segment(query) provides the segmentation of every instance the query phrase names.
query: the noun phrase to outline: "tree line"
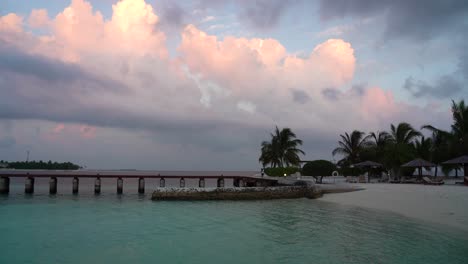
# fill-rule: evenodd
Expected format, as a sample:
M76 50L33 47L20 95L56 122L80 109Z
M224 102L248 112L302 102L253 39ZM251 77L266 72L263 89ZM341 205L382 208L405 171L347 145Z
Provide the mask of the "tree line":
M47 162L41 161L43 160L37 161L20 161L10 162L1 160L0 163L1 164L5 167L11 169L30 169L53 170L76 170L81 168L80 166L70 162L61 162L63 163L49 161Z
M341 134L338 146L332 151L332 155L341 157L337 164L342 173L352 173L352 165L364 161L369 160L381 163L397 177L402 174L401 165L415 158L421 158L437 164L452 158L468 154L468 108L463 100L458 102L453 101L451 106L453 123L448 131L429 125L422 126L420 130L414 128L411 124L404 122L397 124L390 124L390 131L379 131L367 133L356 129L350 133ZM306 154L300 147L303 143L289 127L280 130L277 126L270 136L270 140L261 142L261 153L258 161L265 167L270 166L279 177L283 172L300 171L301 156ZM441 168L446 175L456 167L445 165ZM427 131L430 136L426 137L421 131Z
M453 122L449 131L443 130L430 125L423 125L420 132L408 123L404 122L395 125L391 123L389 131L380 131L367 133L357 130L340 135L340 139L338 142L338 147L333 150L332 155L339 155L343 158L337 162L340 167L348 168L353 164L368 160L379 162L386 168L390 170L394 176L398 177L405 173L401 170L401 165L416 158L421 158L434 163L439 164L445 161L468 153L468 108L463 100L459 102L452 101L452 116ZM447 174L456 167L452 165L442 165L442 171ZM427 138L421 131L426 131L431 135Z

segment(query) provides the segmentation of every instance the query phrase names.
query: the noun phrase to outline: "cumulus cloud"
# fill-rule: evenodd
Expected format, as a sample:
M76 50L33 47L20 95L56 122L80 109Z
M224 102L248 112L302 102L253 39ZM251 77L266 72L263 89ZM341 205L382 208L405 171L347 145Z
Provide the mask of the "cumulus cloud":
M150 5L142 0L122 0L113 5L111 18L106 19L85 0L73 0L71 4L53 18L45 19L47 14L32 13L28 23L47 27L47 33L41 34L30 32L21 17L12 13L0 18L0 86L5 87L0 101L0 118L10 120L42 120L73 126L74 135L92 141L106 129L148 132L166 144L170 142L225 152L244 150L257 151L256 146L274 125L289 126L314 135L330 135L359 126L370 128L395 119L411 107L395 101L391 92L378 87L348 88L353 80L356 66L356 58L352 44L342 39L330 39L311 47L305 56L297 56L276 39L250 38L227 36L222 39L208 33L191 24L184 27L180 33L181 41L174 56L168 56L166 34L161 29L161 19Z
M33 28L39 28L47 26L50 21L48 15L48 13L46 9L33 9L28 19L29 26Z

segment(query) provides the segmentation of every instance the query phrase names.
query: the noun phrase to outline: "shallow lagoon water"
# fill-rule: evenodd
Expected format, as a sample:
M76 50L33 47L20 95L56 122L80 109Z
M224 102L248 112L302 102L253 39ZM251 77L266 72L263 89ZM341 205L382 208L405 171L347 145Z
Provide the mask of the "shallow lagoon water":
M228 263L468 263L468 232L433 224L383 211L364 209L316 200L234 201L175 202L152 202L149 195L140 195L129 192L119 196L108 190L99 196L83 192L76 196L66 193L50 196L45 192L27 196L17 190L8 196L0 196L0 263Z

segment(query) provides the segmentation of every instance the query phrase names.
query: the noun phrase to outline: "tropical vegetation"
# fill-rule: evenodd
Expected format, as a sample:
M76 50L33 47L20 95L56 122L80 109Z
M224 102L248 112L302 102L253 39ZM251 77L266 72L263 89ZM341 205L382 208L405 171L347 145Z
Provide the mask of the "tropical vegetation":
M385 170L389 170L395 178L411 173L412 170L402 170L401 165L415 158L421 158L437 164L452 158L468 154L468 107L462 99L459 103L452 100L452 116L453 122L450 130L446 131L431 125L423 125L419 131L409 123L403 122L396 124L391 124L388 131L379 131L367 133L359 130L347 132L341 135L337 146L332 152L333 156L339 156L340 160L336 163L342 174L353 175L363 171L351 165L368 160L382 163ZM303 143L290 128L276 129L270 135L270 140L261 142L261 153L258 161L265 167L270 166L264 170L267 175L277 176L288 175L300 171L301 155L305 155L304 151L300 149ZM335 164L322 160L307 163L302 170L302 174L313 176L328 176L335 168ZM445 174L458 167L451 165L443 165L442 169Z
M11 169L31 169L54 170L76 170L81 168L80 166L70 162L64 162L62 163L49 161L47 162L41 161L43 160L37 161L22 161L10 162L1 160L0 163L3 167Z
M321 183L324 176L331 176L334 170L335 172L336 168L336 165L329 161L325 160L316 160L308 162L303 166L302 171L302 175L312 176L315 178L317 183Z
M404 122L397 124L391 124L388 132L382 131L366 133L358 130L353 130L350 134L346 133L340 135L340 139L337 146L332 153L341 157L337 164L344 170L349 169L353 164L364 161L369 160L375 161L383 164L385 168L389 169L394 176L398 177L406 173L401 170L401 165L415 158L421 158L434 163L440 163L451 158L468 154L468 108L463 100L459 102L452 101L452 111L453 123L449 132L435 127L431 125L423 125L420 132L408 123ZM455 167L452 166L442 166L443 171L447 173ZM430 133L426 138L421 131Z
M305 152L299 148L303 143L290 128L284 128L280 130L277 126L272 134L270 134L270 141L263 141L261 144L261 153L259 161L265 167L269 165L274 168L278 167L282 168L292 166L300 166L300 155L305 155Z

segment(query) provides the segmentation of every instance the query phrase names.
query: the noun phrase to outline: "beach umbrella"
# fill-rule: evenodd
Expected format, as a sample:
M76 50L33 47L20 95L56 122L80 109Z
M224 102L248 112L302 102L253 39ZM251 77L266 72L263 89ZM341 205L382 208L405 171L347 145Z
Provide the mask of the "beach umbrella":
M382 167L382 164L376 162L370 161L365 161L363 162L358 163L352 165L355 167L368 168Z
M464 155L444 162L441 164L453 164L462 165L464 168L464 176L467 177L468 175L468 155Z
M419 178L422 178L422 168L425 167L436 167L436 164L430 162L423 159L418 158L402 165L401 167L411 167L418 168L419 174Z
M382 164L376 162L370 161L364 161L359 163L353 164L354 167L361 168L367 168L368 170L368 182L370 182L370 169L372 168L383 167Z

